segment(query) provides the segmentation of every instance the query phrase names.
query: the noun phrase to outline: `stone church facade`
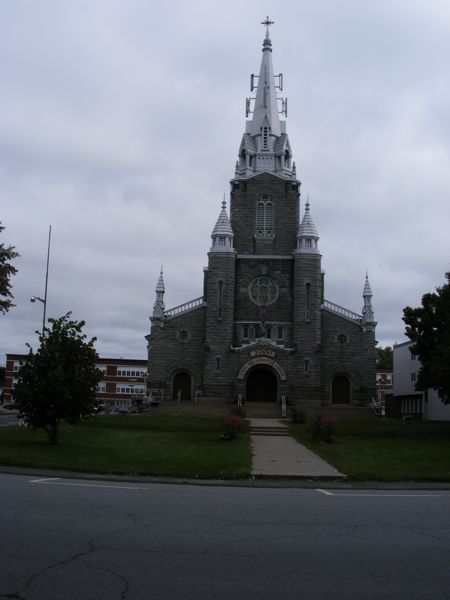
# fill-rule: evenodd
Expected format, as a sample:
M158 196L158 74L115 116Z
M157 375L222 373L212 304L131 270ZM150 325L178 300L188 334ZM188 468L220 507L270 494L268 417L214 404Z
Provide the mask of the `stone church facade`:
M204 276L202 296L173 309L165 310L163 272L159 278L148 340L148 386L153 398L169 400L229 403L234 401L251 402L287 403L316 408L333 403L360 406L368 404L375 395L376 367L375 324L371 301L372 295L367 274L363 292L364 305L361 316L325 299L318 233L307 201L300 220L300 186L284 121L280 117L277 89L282 89L282 78L273 74L271 41L268 29L263 44L262 59L259 77L252 76L252 89L256 89L253 107L247 100L247 120L231 185L229 218L225 201L211 236L212 241ZM282 101L282 114L286 112L286 102Z

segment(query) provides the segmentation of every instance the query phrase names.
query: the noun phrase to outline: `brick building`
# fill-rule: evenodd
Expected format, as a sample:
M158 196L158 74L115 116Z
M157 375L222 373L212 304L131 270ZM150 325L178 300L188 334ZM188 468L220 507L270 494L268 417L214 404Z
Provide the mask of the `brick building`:
M282 76L273 76L272 44L268 31L263 43L262 59L259 77L251 76L252 89L257 88L253 105L247 100L247 116L251 114L240 144L234 177L231 181L230 214L228 218L225 200L211 236L212 242L205 271L202 296L170 310L164 308L165 285L162 271L158 280L150 333L148 337L149 389L154 397L185 401L202 399L222 403L237 401L278 403L283 401L313 407L330 404L367 405L376 395L375 323L371 302L372 294L367 275L363 292L364 303L361 316L326 300L324 296L324 280L318 243L319 236L307 201L300 215L300 186L285 123L280 117L276 87L282 89ZM286 114L286 101L281 100L282 113Z
M107 358L99 358L96 367L103 372L103 377L97 387L97 397L98 401L108 407L123 405L130 406L136 398L144 396L146 391L147 367L147 361L139 359ZM27 356L22 354L6 354L6 371L3 403L6 406L14 402L14 387L17 382L18 373L22 362Z

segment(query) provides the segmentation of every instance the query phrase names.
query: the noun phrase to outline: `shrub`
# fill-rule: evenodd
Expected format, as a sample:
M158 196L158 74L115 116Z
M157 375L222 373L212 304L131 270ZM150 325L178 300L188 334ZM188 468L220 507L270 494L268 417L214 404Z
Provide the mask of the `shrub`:
M224 418L222 426L222 430L220 434L220 440L229 440L233 439L243 430L244 426L244 419L242 416L230 414Z
M299 406L296 406L292 407L291 412L292 419L294 423L298 423L305 424L307 421L308 415L306 411L306 410Z
M330 443L334 441L336 434L336 417L323 417L319 415L315 419L312 428L311 432L313 440L317 441L321 441L326 443Z

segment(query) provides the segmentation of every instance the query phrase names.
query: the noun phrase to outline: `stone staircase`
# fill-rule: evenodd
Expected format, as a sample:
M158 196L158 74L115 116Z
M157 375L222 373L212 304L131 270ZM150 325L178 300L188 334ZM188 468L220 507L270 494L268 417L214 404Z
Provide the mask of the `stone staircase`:
M149 414L156 415L188 416L201 417L221 418L229 414L234 405L230 403L225 404L210 402L186 402L164 401L157 406L150 409ZM375 414L371 407L359 407L351 406L347 405L331 405L322 407L322 415L326 417L335 417L338 421L347 420L366 420L378 418ZM246 412L246 418L254 418L281 419L281 405L273 403L260 403L250 402L243 405ZM312 409L304 407L309 416L309 420L313 419L315 414L320 414L319 409ZM286 416L287 420L291 418L290 406L287 406Z

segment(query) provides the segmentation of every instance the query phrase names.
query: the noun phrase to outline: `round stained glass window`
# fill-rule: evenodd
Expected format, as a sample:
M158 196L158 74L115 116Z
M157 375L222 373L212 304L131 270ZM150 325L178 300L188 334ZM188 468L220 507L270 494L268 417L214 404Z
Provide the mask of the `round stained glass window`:
M258 305L269 305L275 302L278 296L278 285L271 277L261 276L252 281L249 286L249 294L252 301Z

